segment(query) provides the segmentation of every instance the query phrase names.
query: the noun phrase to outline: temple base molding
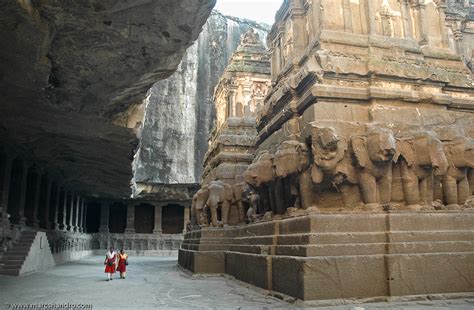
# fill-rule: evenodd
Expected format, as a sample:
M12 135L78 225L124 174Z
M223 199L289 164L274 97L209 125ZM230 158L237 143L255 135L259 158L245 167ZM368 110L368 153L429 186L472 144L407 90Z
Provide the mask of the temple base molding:
M435 294L445 296L474 293L474 211L461 211L355 213L320 213L256 223L251 225L222 228L206 228L186 233L184 241L179 251L179 265L195 273L225 273L237 279L268 290L278 292L305 301L323 301L334 304L351 300L361 301L390 300L400 298L420 298Z

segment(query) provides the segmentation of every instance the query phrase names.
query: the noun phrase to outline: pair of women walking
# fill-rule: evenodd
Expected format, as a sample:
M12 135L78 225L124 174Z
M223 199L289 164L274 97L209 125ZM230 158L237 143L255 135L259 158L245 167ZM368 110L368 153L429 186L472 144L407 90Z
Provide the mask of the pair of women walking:
M107 281L113 280L113 275L116 271L120 271L120 278L125 280L126 271L126 267L128 264L128 256L122 248L118 255L112 246L107 253L105 259L104 263L105 267L105 273L107 273Z

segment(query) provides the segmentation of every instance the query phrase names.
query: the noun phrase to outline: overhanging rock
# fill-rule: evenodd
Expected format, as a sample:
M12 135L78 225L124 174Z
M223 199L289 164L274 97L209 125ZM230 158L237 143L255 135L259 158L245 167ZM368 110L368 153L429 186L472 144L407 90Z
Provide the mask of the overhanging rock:
M15 149L48 167L57 169L71 188L91 195L118 198L130 196L129 182L132 178L131 161L138 142L132 130L141 120L139 109L134 108L142 102L149 88L157 81L171 75L176 69L186 49L198 36L214 5L216 0L144 1L53 1L29 2L12 0L3 2L0 6L0 35L6 43L0 51L1 101L0 139Z

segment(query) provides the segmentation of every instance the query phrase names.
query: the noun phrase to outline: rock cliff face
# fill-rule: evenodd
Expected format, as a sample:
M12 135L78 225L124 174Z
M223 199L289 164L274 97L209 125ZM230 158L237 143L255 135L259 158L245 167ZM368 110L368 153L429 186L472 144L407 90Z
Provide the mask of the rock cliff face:
M125 197L130 195L129 183L132 178L131 160L138 141L129 126L131 118L139 119L133 107L143 101L148 90L154 83L171 75L176 69L186 49L198 36L214 5L216 0L162 0L158 1L98 0L54 0L35 1L5 0L0 3L0 35L3 43L0 52L0 141L24 156L56 171L72 190L94 196Z
M174 184L187 184L198 183L201 175L203 158L207 150L207 140L215 119L215 110L212 98L214 89L232 54L239 44L241 35L251 27L257 31L264 43L269 26L225 16L214 11L205 25L198 39L187 51L177 71L169 78L155 84L151 89L148 96L140 148L134 166L136 183Z

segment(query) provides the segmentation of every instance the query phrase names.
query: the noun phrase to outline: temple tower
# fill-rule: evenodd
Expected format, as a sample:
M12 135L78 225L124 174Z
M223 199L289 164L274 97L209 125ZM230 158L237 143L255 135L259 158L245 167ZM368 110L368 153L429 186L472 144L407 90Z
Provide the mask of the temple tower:
M211 181L220 180L232 185L243 181L242 175L253 158L257 133L256 128L256 117L263 109L265 97L270 86L270 63L268 53L257 33L252 29L242 35L240 44L232 56L230 62L215 89L214 100L217 115L214 128L209 139L209 147L204 162L204 169L201 183L206 184Z

